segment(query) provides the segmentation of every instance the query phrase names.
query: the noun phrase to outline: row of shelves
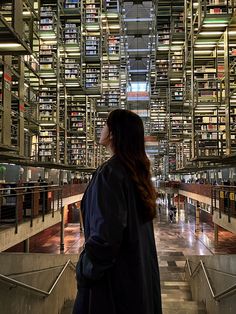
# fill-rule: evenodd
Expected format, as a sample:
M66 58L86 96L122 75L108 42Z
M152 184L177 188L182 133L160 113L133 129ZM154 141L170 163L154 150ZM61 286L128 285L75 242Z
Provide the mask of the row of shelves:
M96 109L102 107L103 116L108 113L110 107L116 108L120 106L119 75L120 58L119 41L120 36L119 29L107 33L107 26L103 29L102 17L104 21L110 18L106 16L106 12L116 12L117 18L107 21L107 25L119 24L119 5L117 1L105 1L91 0L77 1L69 0L52 2L47 0L41 0L40 5L35 6L37 15L31 22L34 30L32 54L21 57L0 57L0 144L6 146L9 151L39 162L48 162L87 166L94 166L95 151L102 150L96 146L98 139L95 135L95 125L98 118L100 122L99 111L96 115ZM8 10L7 6L1 5L0 12ZM95 26L96 22L100 23L99 27ZM103 42L103 34L106 35Z
M192 159L202 164L206 159L206 164L213 159L221 161L221 157L236 153L235 140L235 111L236 107L235 98L235 36L233 20L235 10L233 1L223 1L211 0L197 1L190 0L182 4L182 12L173 7L171 11L164 10L164 3L157 4L157 38L155 91L153 103L151 110L151 129L154 133L156 128L163 130L159 135L160 142L166 141L160 155L167 151L171 171L190 166ZM165 132L165 138L163 141L163 132Z

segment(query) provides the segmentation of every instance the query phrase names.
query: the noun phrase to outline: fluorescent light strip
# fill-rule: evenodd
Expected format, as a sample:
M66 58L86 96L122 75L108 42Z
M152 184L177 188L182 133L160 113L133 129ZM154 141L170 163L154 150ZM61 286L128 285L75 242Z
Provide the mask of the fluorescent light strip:
M0 48L9 48L7 47L11 48L20 47L22 46L18 43L0 43Z
M223 33L224 32L217 31L213 31L211 32L200 32L199 35L207 36L214 35L222 35Z
M224 23L208 24L207 23L203 25L203 27L212 28L225 27L229 24Z
M194 51L194 54L209 54L213 52L213 50L200 50L198 51Z
M208 48L212 48L216 46L215 44L196 44L195 47L198 48L204 48L204 47Z

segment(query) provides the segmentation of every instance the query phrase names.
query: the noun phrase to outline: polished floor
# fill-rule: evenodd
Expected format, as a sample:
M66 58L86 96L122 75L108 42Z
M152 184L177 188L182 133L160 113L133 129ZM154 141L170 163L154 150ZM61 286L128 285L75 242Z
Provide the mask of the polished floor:
M184 209L177 212L176 218L170 223L167 208L163 205L154 223L155 236L158 255L160 259L160 266L172 265L171 256L179 256L179 261L175 262L177 266L181 265L185 256L192 255L203 255L226 254L236 254L236 235L222 229L219 230L219 242L217 246L214 243L214 232L213 227L205 223L201 224L201 231L195 234L195 226L193 217L185 215ZM69 224L65 229L65 240L64 238L65 247L64 251L66 254L77 253L79 252L83 244L83 235L80 231L79 224ZM58 233L46 240L39 241L37 246L34 250L34 252L48 253L60 253L60 234ZM168 255L169 260L165 260Z
M201 224L201 231L195 234L195 226L193 217L185 214L184 210L180 210L177 214L173 222L170 221L166 207L163 205L154 222L155 237L159 262L162 298L163 314L206 313L203 305L203 310L197 302L192 301L191 289L189 283L185 281L185 271L186 257L189 255L203 255L226 254L236 254L236 235L226 231L220 230L219 235L219 242L216 247L214 243L214 231L212 227L206 224ZM80 231L80 224L69 224L65 229L65 247L64 254L79 253L82 248L84 240L83 235ZM50 253L60 253L60 234L58 233L51 237L46 241L39 242L37 247L33 252ZM71 313L71 306L66 313Z

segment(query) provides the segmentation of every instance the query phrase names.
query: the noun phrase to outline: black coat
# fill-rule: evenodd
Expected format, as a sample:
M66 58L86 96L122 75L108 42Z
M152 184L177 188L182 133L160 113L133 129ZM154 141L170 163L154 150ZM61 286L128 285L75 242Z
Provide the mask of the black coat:
M81 204L83 213L85 234L85 247L80 256L77 268L78 292L73 313L78 314L161 314L161 297L158 266L152 222L143 223L138 213L138 208L142 205L135 187L129 176L118 158L114 156L100 167L96 171L85 193Z

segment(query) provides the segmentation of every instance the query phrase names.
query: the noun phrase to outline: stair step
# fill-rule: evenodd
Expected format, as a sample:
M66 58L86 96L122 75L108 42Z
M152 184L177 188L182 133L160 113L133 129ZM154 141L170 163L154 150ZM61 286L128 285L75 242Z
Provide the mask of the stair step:
M180 309L182 310L174 309L163 309L163 314L206 314L206 311L201 309L185 309L187 310Z
M181 281L162 281L161 283L162 299L165 300L165 299L170 300L174 299L175 300L179 299L180 300L191 300L192 298L190 287L188 283L189 282Z
M168 266L165 266L164 262L162 257L162 265L160 268L161 288L162 296L162 302L163 314L206 314L205 306L202 302L192 301L192 295L191 290L189 282L185 281L185 271L181 264L179 264L181 255L180 256L176 255L176 256L171 255L167 258L166 262ZM186 263L181 259L182 264Z
M166 293L166 292L162 290L162 298L163 302L165 300L177 300L181 301L185 300L188 301L192 300L192 296L190 291L189 293L185 292L182 293L180 292Z
M162 305L163 309L163 314L205 314L205 309L204 305L200 302L192 301L188 301L184 300L182 301L178 299L168 300L163 299Z
M161 281L161 286L165 286L178 287L190 287L189 283L186 281Z

